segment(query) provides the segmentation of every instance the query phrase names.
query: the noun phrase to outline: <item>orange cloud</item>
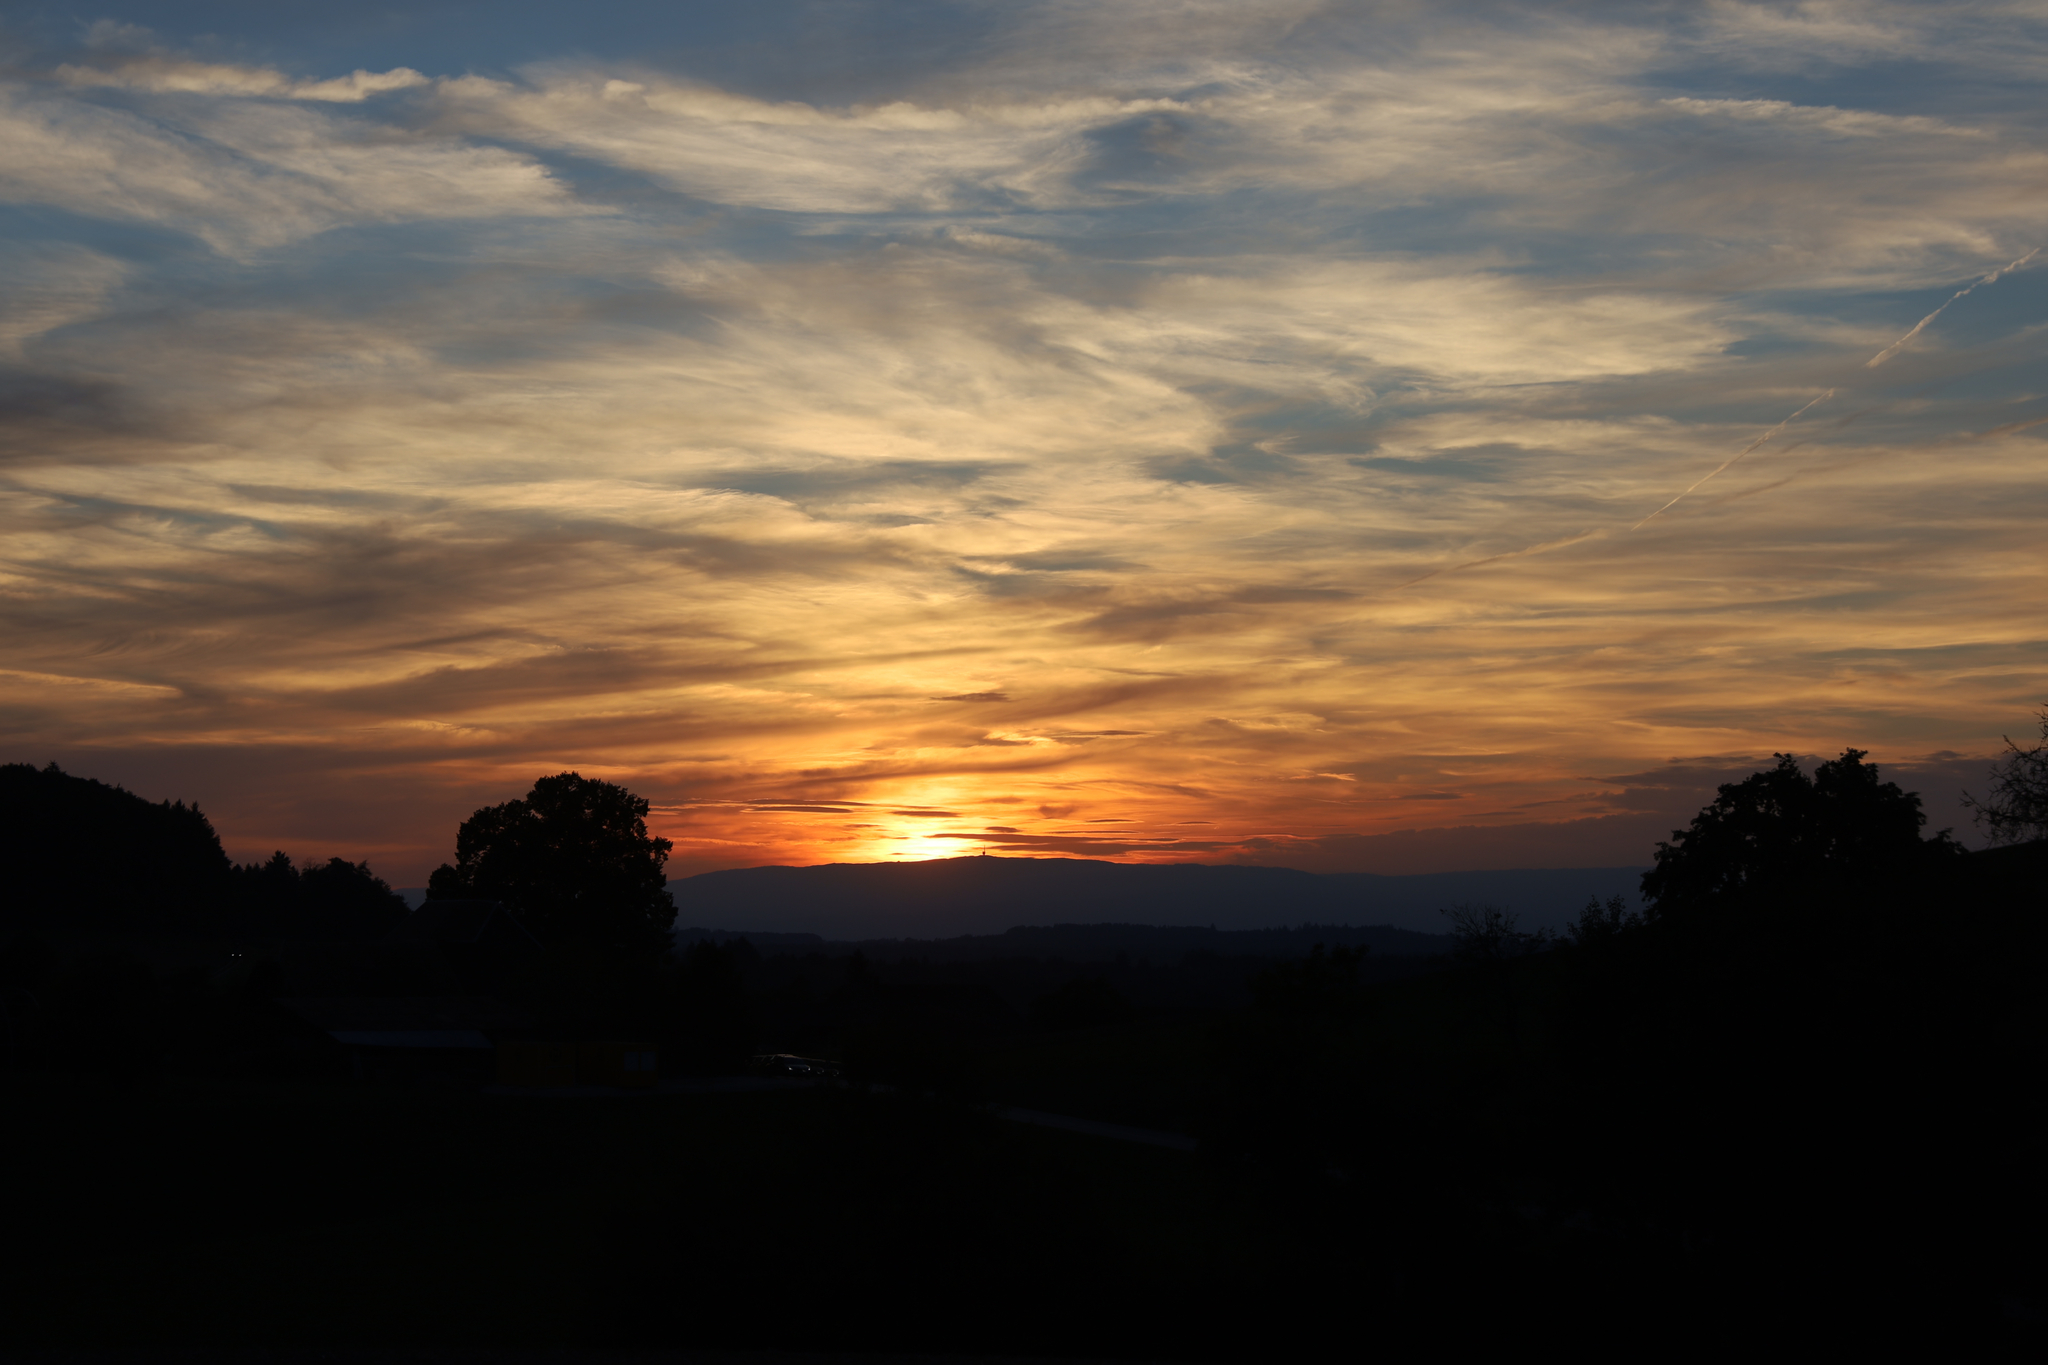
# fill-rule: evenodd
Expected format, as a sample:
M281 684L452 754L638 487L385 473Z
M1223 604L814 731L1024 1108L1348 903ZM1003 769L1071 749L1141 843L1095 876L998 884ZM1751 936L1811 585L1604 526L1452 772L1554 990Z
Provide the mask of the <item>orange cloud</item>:
M744 93L596 57L492 79L390 70L304 79L163 53L20 71L0 89L6 188L76 240L0 237L0 717L10 752L206 805L237 853L342 853L416 885L469 811L565 767L624 782L653 799L679 868L1005 852L1389 870L1642 862L1675 821L1770 752L1985 755L2043 696L2039 266L2019 263L2045 207L2038 138L2000 133L2011 103L1957 94L1943 117L1697 96L1658 83L1709 58L1768 73L1779 37L1724 25L1704 39L1637 26L1418 27L1392 58L1271 15L1143 33L1104 11L1080 48L1029 19L968 65L857 105ZM1921 44L1903 17L1841 39L1841 63ZM1830 391L1857 419L1784 428L1771 425ZM1912 345L1865 364L1919 316Z

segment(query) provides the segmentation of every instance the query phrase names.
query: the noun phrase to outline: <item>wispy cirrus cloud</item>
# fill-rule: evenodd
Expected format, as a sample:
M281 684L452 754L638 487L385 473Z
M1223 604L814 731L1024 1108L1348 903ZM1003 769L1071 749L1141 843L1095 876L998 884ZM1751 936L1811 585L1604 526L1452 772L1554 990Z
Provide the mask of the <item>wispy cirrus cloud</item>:
M51 72L56 81L75 87L106 87L155 93L178 93L238 97L262 97L354 104L375 95L429 84L425 75L406 67L375 73L359 69L346 76L321 80L293 80L273 69L204 63L149 53L105 65L61 63Z
M0 94L0 186L21 211L1 224L0 443L0 723L12 752L204 799L241 853L334 838L406 881L440 859L461 816L560 766L618 777L657 798L684 866L994 848L1138 858L1248 858L1335 869L1638 861L1707 785L1586 782L1584 773L1660 773L1672 755L1869 745L1884 762L1988 750L2036 698L2048 653L2037 619L2042 273L2030 265L1960 299L1875 371L1865 364L1932 307L2030 248L2043 208L2033 107L1951 88L1996 34L2037 45L2034 18L1969 6L1952 45L1894 6L1722 6L1668 22L1497 5L1459 17L1348 6L1019 6L930 63L822 78L737 68L724 80L643 49L471 71L392 51L339 69L134 33L16 65ZM1917 60L1878 92L1785 66L1785 44L1806 43L1831 73ZM1830 389L1840 396L1758 443L1783 416Z

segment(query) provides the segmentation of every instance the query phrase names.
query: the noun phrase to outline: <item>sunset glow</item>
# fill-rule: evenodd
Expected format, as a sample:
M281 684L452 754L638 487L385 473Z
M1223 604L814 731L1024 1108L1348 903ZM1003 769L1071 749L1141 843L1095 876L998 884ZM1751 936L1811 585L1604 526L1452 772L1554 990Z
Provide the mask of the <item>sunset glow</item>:
M1938 822L2048 691L2048 262L2039 11L1879 4L1706 5L1652 25L1616 10L1103 3L931 7L927 45L884 61L858 27L809 33L679 17L646 38L505 33L452 45L443 31L246 33L203 5L188 23L113 4L95 28L21 27L0 96L3 707L8 755L203 803L232 853L365 856L396 884L419 884L470 811L570 767L649 796L680 873L730 866L1010 853L1383 871L1637 863L1713 789L1781 751L1829 755L1852 743L1929 796Z

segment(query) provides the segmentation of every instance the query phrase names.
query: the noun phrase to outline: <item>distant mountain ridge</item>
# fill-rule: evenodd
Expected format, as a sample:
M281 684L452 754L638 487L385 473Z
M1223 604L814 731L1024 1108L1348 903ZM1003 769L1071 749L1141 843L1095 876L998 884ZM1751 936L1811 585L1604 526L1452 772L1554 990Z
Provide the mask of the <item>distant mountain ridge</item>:
M753 932L687 927L675 931L680 946L700 941L721 943L744 938L760 953L846 957L858 951L871 961L977 962L1014 957L1086 963L1112 962L1120 958L1176 961L1191 953L1220 957L1285 959L1304 957L1312 947L1363 947L1380 957L1429 958L1450 952L1452 940L1449 934L1428 934L1385 926L1355 927L1305 924L1286 928L1226 930L1197 926L1162 926L1102 923L1014 927L1003 933L936 939L899 938L831 941L810 933Z
M679 910L677 924L737 932L806 933L839 941L1001 934L1019 926L1102 924L1207 926L1220 930L1276 929L1303 924L1385 926L1429 934L1443 933L1442 906L1482 901L1515 910L1524 929L1556 928L1571 920L1590 897L1620 896L1636 905L1641 867L1504 870L1392 876L1362 873L1316 874L1288 868L1223 864L1125 864L1096 860L970 856L920 862L770 866L705 873L668 883Z

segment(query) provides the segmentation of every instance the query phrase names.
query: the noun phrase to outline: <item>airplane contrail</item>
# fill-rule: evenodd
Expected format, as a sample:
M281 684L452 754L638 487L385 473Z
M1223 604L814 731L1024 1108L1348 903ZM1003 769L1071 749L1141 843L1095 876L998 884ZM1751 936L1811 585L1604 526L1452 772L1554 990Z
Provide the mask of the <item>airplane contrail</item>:
M1394 586L1394 590L1409 587L1445 573L1456 572L1504 560L1528 556L1563 548L1594 538L1604 537L1607 533L1602 530L1592 530L1507 552L1443 567Z
M1939 316L1946 308L1978 287L1995 282L2004 274L2022 267L2042 250L2037 247L2006 266L1994 270L1956 293L1947 301L1924 318L1905 334L1866 363L1866 368L1875 368L1893 356Z
M1633 525L1630 530L1635 531L1682 500L1704 484L1780 433L1792 422L1816 405L1835 395L1836 390L1831 388L1786 417L1722 464Z
M1956 293L1897 340L1866 362L1866 368L1875 368L1896 354L1952 304L1981 286L1995 282L2004 275L2023 267L2043 250L2038 246L2004 266L1993 270ZM1631 531L1638 530L1785 429L1790 423L1818 404L1834 396L1839 390L1830 388L1789 415L1722 464L1631 527Z
M1638 530L1774 437L1815 406L1835 396L1840 390L1831 388L1814 397L1686 489L1629 528ZM1960 290L1893 343L1866 363L1866 368L1875 368L1896 354L1953 303L1968 294L2028 264L2043 248L2037 247L2004 266L1997 268ZM1514 558L1544 553L1604 536L1607 532L1594 530L1530 546L1523 549L1443 567L1396 585L1395 592L1442 575ZM2022 422L1981 434L1987 437L2033 426L2037 422Z

